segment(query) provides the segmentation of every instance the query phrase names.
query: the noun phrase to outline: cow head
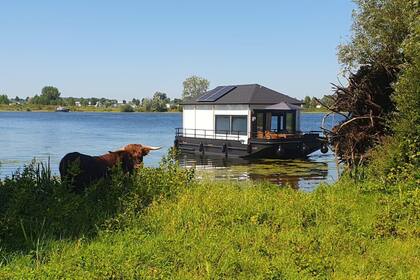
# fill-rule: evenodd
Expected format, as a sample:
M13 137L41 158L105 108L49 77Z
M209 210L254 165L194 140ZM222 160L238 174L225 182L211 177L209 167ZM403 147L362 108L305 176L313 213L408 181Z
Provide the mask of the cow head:
M139 144L129 144L125 146L116 151L116 152L123 151L127 153L132 157L134 164L134 168L136 168L140 167L143 161L143 157L147 155L150 151L160 149L161 147L148 146Z

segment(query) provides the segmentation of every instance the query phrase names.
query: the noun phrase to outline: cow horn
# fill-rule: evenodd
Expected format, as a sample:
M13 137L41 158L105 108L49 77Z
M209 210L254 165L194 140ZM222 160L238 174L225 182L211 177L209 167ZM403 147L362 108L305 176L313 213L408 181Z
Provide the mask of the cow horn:
M149 150L158 150L162 148L163 147L157 146L147 146L143 145L143 148L145 148Z
M123 151L125 150L125 146L121 147L115 150L114 152L118 152Z

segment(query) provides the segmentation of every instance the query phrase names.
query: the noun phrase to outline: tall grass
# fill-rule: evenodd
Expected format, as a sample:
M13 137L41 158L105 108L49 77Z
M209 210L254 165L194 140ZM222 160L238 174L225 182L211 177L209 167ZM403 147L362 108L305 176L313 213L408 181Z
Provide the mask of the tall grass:
M418 189L411 187L413 182L402 182L393 189L402 191L378 191L380 183L373 180L357 182L345 177L333 186L322 185L312 193L305 193L264 183L249 183L195 181L192 171L181 169L170 158L163 161L159 168L146 168L132 176L114 175L112 180L104 181L89 187L87 192L81 196L69 193L54 177L38 176L40 170L29 166L20 174L2 183L0 196L5 203L0 206L1 224L0 277L20 279L42 278L57 279L63 278L108 279L204 279L340 279L361 278L384 279L420 279L420 256L419 197Z

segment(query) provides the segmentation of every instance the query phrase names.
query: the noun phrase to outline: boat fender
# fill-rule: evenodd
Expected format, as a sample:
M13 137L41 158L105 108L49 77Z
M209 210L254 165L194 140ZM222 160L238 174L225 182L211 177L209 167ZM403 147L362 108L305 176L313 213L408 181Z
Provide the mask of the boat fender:
M328 147L326 143L325 143L323 144L322 144L321 148L321 152L325 154L326 153L328 152Z
M247 147L247 151L248 153L252 153L252 144L248 144Z
M179 147L179 141L180 140L176 139L174 141L174 147L177 148Z
M222 147L222 152L226 154L227 156L227 145L225 142Z
M204 152L204 146L202 142L200 142L199 149L200 152Z
M283 154L284 150L285 149L281 146L283 145L279 145L276 153L279 155Z

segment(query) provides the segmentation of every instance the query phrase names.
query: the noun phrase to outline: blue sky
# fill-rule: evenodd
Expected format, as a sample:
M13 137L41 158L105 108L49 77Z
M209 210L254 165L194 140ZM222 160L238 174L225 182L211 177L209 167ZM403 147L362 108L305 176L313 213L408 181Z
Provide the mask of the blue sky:
M181 96L183 79L191 75L197 75L209 79L211 88L218 85L258 83L295 97L302 98L306 95L319 96L330 93L330 84L339 78L340 67L336 56L338 44L347 40L350 33L352 5L351 0L249 1L45 1L1 1L0 6L0 93L23 97L37 95L45 85L53 85L59 88L63 96L88 97L103 97L129 100L150 96L156 91L166 92L170 98Z

